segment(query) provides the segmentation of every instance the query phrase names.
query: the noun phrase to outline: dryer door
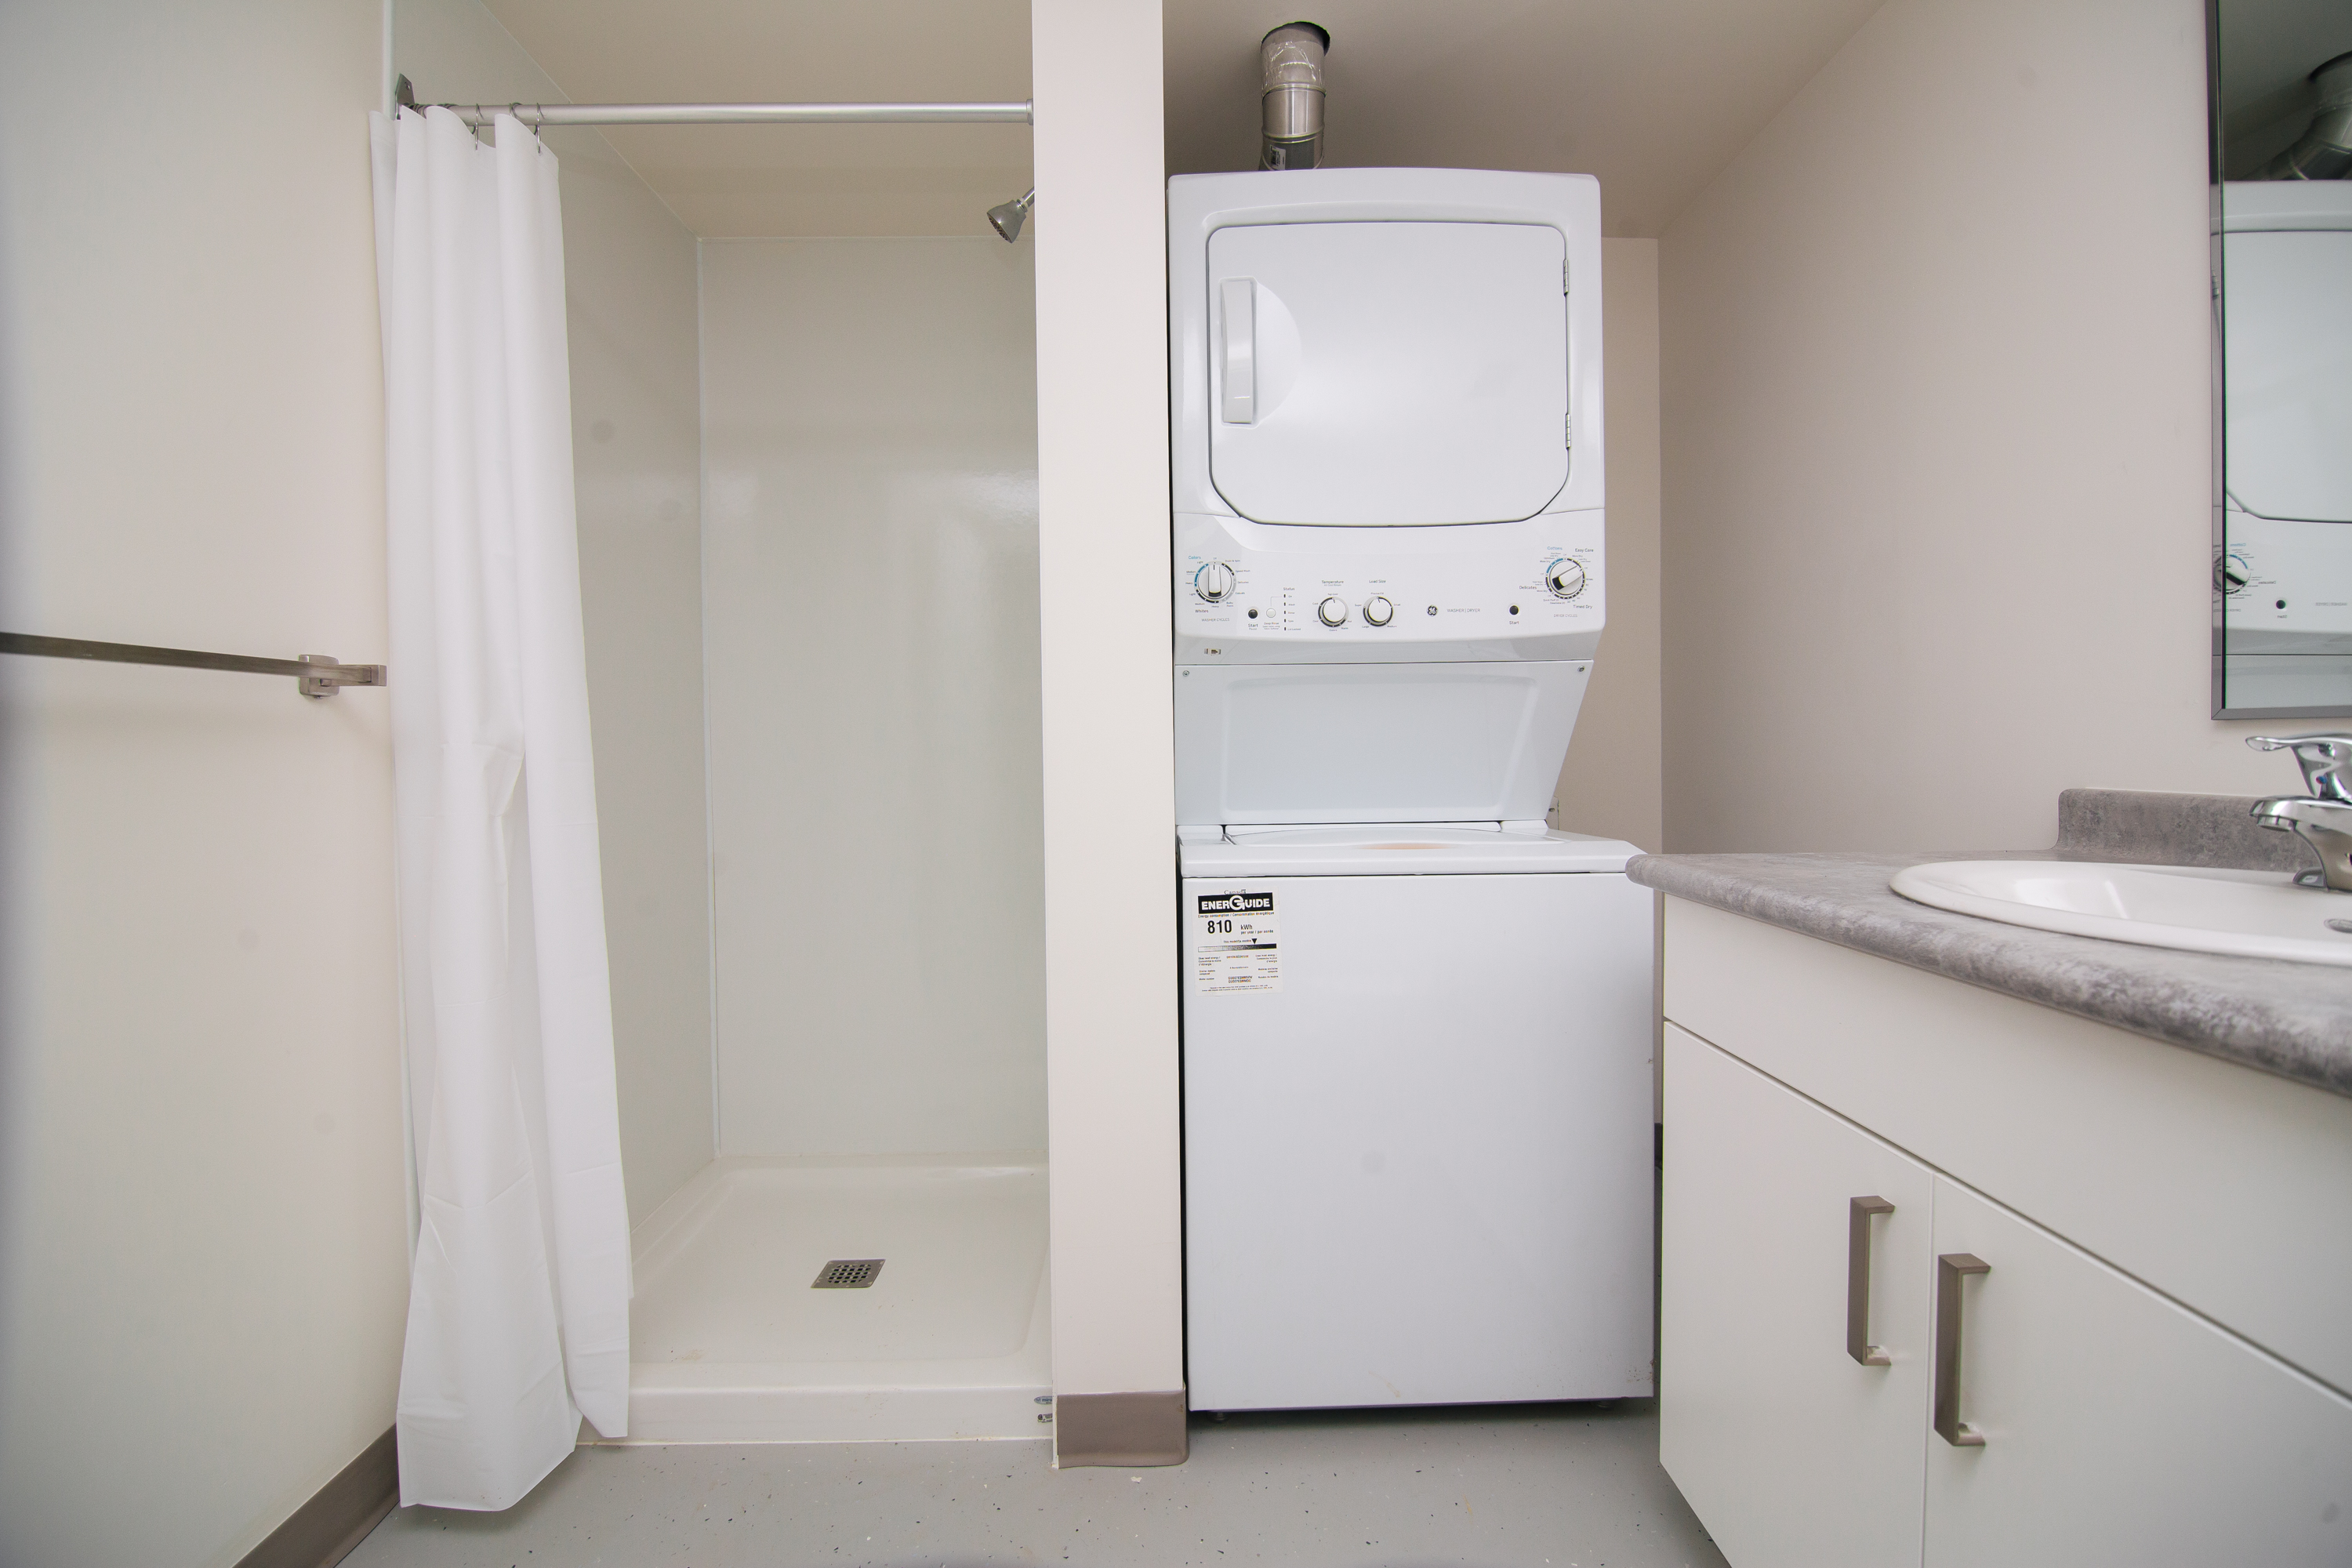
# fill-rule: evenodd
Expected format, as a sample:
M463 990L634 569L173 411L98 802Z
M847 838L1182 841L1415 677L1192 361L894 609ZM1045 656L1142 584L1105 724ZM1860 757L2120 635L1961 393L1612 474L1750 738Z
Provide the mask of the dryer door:
M1209 238L1211 469L1218 492L1243 516L1261 522L1337 525L1425 525L1515 521L1538 514L1563 488L1569 472L1567 282L1563 236L1550 226L1488 223L1370 222L1262 225L1219 229Z
M2264 518L2331 522L2352 521L2352 454L2347 454L2347 431L2352 429L2352 382L2345 373L2352 353L2352 232L2243 232L2223 237L2226 479L2230 496L2245 510Z

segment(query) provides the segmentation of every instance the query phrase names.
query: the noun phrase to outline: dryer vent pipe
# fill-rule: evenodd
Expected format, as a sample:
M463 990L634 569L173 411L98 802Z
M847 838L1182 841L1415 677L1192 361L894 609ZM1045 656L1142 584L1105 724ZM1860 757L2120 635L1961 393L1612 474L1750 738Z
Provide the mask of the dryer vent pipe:
M2334 180L2352 175L2352 52L2327 60L2310 75L2321 95L2317 113L2303 136L2254 174L2256 180Z
M1312 169L1321 164L1325 99L1323 67L1330 39L1325 28L1308 22L1295 22L1273 28L1261 42L1263 135L1260 168L1266 170Z

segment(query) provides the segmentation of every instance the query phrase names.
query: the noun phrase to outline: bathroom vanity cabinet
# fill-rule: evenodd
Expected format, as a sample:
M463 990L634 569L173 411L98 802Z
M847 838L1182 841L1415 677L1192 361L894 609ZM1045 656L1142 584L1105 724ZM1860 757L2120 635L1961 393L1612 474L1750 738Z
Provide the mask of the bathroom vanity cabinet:
M2347 1563L2352 1552L2352 1100L1684 900L1668 899L1665 924L1665 1141L1660 1386L1663 1461L1735 1568L1990 1564Z

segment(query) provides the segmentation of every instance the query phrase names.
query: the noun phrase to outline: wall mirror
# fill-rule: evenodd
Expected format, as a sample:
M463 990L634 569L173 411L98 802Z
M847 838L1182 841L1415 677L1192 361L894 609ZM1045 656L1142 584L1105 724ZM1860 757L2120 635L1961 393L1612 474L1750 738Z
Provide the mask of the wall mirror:
M2217 717L2312 717L2352 714L2352 5L2346 0L2208 0L2215 383L2214 709Z

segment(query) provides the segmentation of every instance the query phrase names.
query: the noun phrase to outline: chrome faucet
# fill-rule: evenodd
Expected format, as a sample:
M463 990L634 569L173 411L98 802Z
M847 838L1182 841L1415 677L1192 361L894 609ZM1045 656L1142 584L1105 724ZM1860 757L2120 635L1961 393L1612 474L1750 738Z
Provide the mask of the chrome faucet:
M2249 737L2248 745L2259 751L2291 750L2301 767L2306 787L2305 795L2264 798L2254 803L2252 816L2263 827L2295 833L2317 854L2321 861L2320 880L2329 889L2352 893L2352 785L2346 775L2352 771L2352 735L2317 734L2294 737Z

